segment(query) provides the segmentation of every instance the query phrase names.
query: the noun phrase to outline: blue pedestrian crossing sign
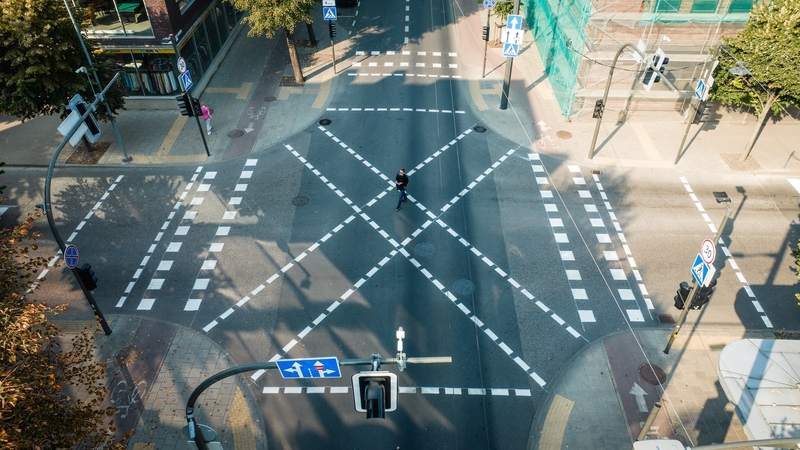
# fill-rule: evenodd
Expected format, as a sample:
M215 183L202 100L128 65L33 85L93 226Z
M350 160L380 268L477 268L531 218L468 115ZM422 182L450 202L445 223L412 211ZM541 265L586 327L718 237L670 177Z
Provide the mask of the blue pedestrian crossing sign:
M71 244L65 248L64 255L64 260L68 268L72 269L76 267L78 263L79 255L78 249L75 245Z
M520 30L522 25L522 16L520 15L509 15L507 19L507 23L506 27L510 29L513 29Z
M323 7L323 12L324 20L329 21L333 21L337 20L337 14L336 7Z
M179 77L183 85L185 91L189 91L193 85L193 83L190 72L188 71L187 71L179 75Z
M702 260L702 255L698 253L697 256L692 265L691 272L698 284L703 285L708 275L710 270L708 265Z
M519 44L505 43L503 49L503 56L506 57L514 57L514 58L518 56L518 50Z
M341 374L337 357L321 357L319 358L289 359L279 359L276 362L283 378L289 379L308 378L340 378Z

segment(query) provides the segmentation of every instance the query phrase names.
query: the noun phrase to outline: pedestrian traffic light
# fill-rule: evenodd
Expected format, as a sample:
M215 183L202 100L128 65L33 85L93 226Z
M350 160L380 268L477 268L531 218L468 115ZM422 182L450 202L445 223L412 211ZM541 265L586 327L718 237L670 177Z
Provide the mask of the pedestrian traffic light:
M334 22L335 21L328 21L329 25L329 30L330 38L333 40L336 36L336 26Z
M651 89L654 83L660 82L661 76L664 72L665 68L663 66L669 63L669 58L667 58L662 50L659 47L653 57L653 66L648 66L642 81L644 88L648 91Z
M192 105L194 114L194 116L201 116L203 115L200 102L199 99L195 98L191 98Z
M709 283L709 286L701 286L691 306L692 309L697 310L699 309L707 303L708 303L711 294L712 294L717 283L716 278Z
M360 412L366 412L367 419L374 418L385 418L385 411L390 412L396 410L397 406L398 382L396 374L385 371L365 371L353 375L352 380L354 393L355 409Z
M704 101L700 101L697 107L697 109L693 119L693 124L699 124L707 121L710 114L710 110L708 102Z
M691 289L688 283L684 281L679 284L679 288L674 299L674 306L679 310L683 310L685 302L688 300L688 296Z
M592 117L595 118L602 118L604 109L604 105L603 100L597 100L595 104L593 115Z
M76 269L79 277L83 284L86 289L90 290L94 290L97 286L97 279L95 276L90 264L83 264L82 267Z
M192 104L192 100L188 93L184 93L174 98L178 101L179 107L182 115L187 116L194 116L194 109Z
M489 39L490 26L483 26L482 31L482 38L484 41L488 41Z

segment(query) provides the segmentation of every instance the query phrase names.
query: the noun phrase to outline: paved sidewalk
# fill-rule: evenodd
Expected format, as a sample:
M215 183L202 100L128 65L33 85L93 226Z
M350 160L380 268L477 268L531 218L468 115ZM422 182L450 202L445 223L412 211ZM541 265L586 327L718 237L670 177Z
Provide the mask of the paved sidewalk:
M94 321L57 319L53 321L64 333L62 345L67 346L71 339L87 327L98 327L95 335L98 359L108 364L107 375L109 395L103 406L114 406L118 410L112 418L119 430L118 435L123 435L132 429L137 430L128 447L133 450L160 449L187 449L187 439L182 433L182 428L187 425L185 414L187 401L194 388L211 375L238 365L230 359L226 352L203 333L169 323L123 315L108 315L107 319L113 332L107 337ZM209 426L218 433L217 440L227 449L250 450L267 449L266 431L255 395L245 374L224 379L213 385L200 396L195 408L195 416L198 422Z

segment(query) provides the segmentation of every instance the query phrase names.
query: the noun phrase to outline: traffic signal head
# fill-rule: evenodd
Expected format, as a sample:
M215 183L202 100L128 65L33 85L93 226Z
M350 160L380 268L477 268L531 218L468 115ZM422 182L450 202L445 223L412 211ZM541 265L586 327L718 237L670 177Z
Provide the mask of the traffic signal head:
M663 66L669 63L669 59L659 47L653 57L653 67L649 66L646 69L642 82L646 90L649 91L654 83L659 82L665 69Z
M329 31L331 40L332 39L336 37L336 25L334 21L328 21L329 25Z
M689 293L691 289L688 283L684 281L685 282L681 282L674 298L674 306L679 310L683 310L686 301L687 301Z
M489 39L489 34L490 30L489 26L483 26L482 31L482 38L484 41L488 41Z
M194 116L194 109L192 103L191 98L187 92L182 94L175 97L178 102L178 106L180 109L182 115L187 116Z
M697 107L697 109L692 122L694 124L699 124L708 120L708 116L710 115L710 110L708 102L704 101L700 101Z
M352 380L354 393L355 409L360 412L366 412L368 419L373 418L384 418L386 411L392 411L396 410L398 389L397 378L396 374L385 371L366 371L353 375Z
M91 269L91 265L87 263L81 267L76 269L79 277L84 286L88 290L94 290L97 286L97 279Z
M716 278L709 283L709 286L701 286L691 306L691 308L695 310L700 309L704 305L710 300L710 295L712 294L717 283Z
M191 100L194 116L201 116L203 115L200 102L199 99L195 98L192 97Z
M101 134L101 129L93 114L90 113L86 118L84 122L88 129L85 135L89 142L93 143L97 141ZM76 95L66 107L68 111L74 111L82 117L88 110L89 106L80 95Z
M603 113L604 109L604 105L603 100L597 100L595 104L593 115L592 117L595 118L602 118Z

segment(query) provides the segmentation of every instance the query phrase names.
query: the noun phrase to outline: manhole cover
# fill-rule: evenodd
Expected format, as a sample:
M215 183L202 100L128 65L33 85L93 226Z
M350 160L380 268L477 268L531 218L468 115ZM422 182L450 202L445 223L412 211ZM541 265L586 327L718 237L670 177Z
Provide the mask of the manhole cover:
M666 380L666 375L663 369L658 366L645 363L640 366L638 370L639 374L643 380L650 384L654 385L663 384Z
M331 120L329 119L322 119L317 122L321 125L326 126L331 124Z
M453 287L454 292L460 295L469 295L473 293L475 289L474 284L469 280L463 279L459 279L454 282Z
M303 206L309 203L310 199L309 197L300 195L302 196L297 196L292 200L292 204L296 206Z
M572 134L570 132L566 131L557 131L556 134L557 137L561 139L568 139L572 138Z
M435 253L435 249L433 245L429 243L420 243L415 246L415 250L418 255L424 257L430 257Z
M230 138L238 138L243 136L245 131L237 129L228 132L227 135Z
M487 130L485 127L481 126L476 126L472 129L476 132L479 133L483 133L487 131Z
M264 100L264 101L269 102L274 102L276 99L276 97L272 96L267 96Z

